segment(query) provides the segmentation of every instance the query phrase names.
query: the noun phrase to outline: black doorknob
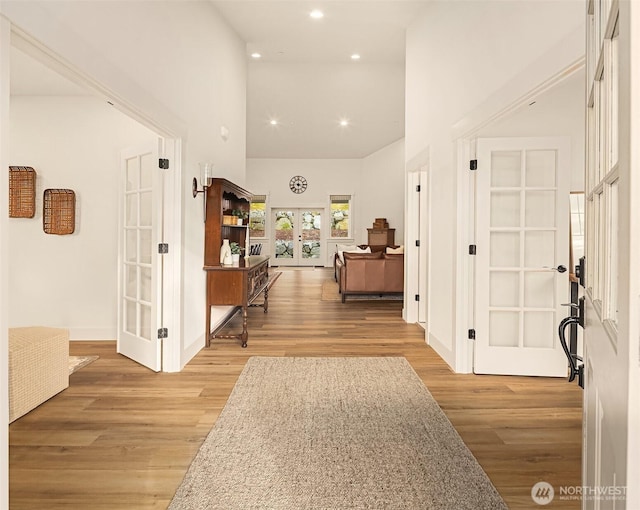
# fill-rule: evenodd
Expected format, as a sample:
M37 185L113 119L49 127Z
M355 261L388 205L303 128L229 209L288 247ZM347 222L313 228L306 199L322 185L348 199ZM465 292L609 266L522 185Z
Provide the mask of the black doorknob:
M563 265L559 265L556 269L559 273L563 273L567 271L567 268Z

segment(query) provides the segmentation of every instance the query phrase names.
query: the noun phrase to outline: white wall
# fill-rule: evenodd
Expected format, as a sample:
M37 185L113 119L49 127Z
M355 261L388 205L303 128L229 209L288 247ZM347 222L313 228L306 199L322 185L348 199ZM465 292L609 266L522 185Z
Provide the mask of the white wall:
M584 23L583 4L575 1L525 1L518 2L487 1L433 2L428 4L423 14L407 30L406 88L406 162L410 161L428 146L430 151L432 201L431 244L430 261L431 266L429 328L430 338L450 364L454 365L456 335L463 333L457 325L458 301L466 298L456 295L457 276L456 271L457 258L463 255L462 246L457 246L456 151L453 134L455 125L508 82L524 74L532 88L548 78L532 70L531 63L561 42L566 36Z
M11 165L33 167L37 173L36 215L33 219L13 218L9 220L9 285L11 296L9 311L10 327L41 325L70 328L71 339L115 339L117 323L117 253L119 153L122 149L156 141L158 136L95 97L47 97L15 96L11 98L10 123L11 133L9 159ZM45 188L70 188L76 192L76 228L74 234L61 236L45 234L42 227L42 194Z
M360 195L364 199L359 201L358 215L361 219L365 229L371 228L376 218L386 218L391 228L395 228L395 244L400 245L404 243L404 213L405 209L404 196L405 181L404 170L404 138L385 147L363 159L361 191ZM363 233L366 237L366 229Z
M202 269L203 247L202 201L191 198L191 179L198 174L198 161L213 161L216 165L217 175L245 185L246 103L246 64L245 45L210 3L173 1L113 1L71 2L55 1L2 1L0 11L15 25L61 57L90 81L101 85L116 105L123 105L146 121L170 134L184 138L182 161L182 260L182 322L177 333L169 336L182 342L182 365L204 345L205 297L205 276ZM224 124L231 134L226 142L221 139L220 129Z
M402 244L404 220L404 140L402 139L362 159L264 159L256 158L247 160L247 189L253 193L268 195L268 207L329 207L329 195L338 194L349 194L353 196L352 226L352 238L343 241L358 244L367 244L367 228L371 228L375 218L386 217L391 228L396 228L396 244ZM301 194L295 194L289 188L289 180L296 175L302 175L307 179L308 185L307 190ZM326 267L332 264L336 241L328 241L326 245ZM269 241L262 241L263 249L269 249L270 245ZM267 228L268 233L271 226L269 222Z

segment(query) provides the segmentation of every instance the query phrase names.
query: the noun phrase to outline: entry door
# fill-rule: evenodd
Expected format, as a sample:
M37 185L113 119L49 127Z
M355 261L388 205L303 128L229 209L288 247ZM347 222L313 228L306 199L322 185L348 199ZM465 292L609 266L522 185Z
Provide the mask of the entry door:
M324 265L322 238L322 222L323 210L310 208L281 209L272 209L273 241L272 265L285 266L307 266Z
M502 139L479 139L477 145L478 159L476 201L476 307L474 373L546 376L567 376L567 362L557 337L557 328L561 319L569 314L569 310L560 306L568 301L569 271L561 272L569 263L569 208L570 144L563 138L506 138Z
M158 333L161 323L161 265L158 252L158 243L161 238L161 212L162 182L158 162L158 147L155 145L138 149L123 151L121 159L122 173L120 193L121 199L119 230L119 254L118 325L117 351L154 371L161 371L161 341Z

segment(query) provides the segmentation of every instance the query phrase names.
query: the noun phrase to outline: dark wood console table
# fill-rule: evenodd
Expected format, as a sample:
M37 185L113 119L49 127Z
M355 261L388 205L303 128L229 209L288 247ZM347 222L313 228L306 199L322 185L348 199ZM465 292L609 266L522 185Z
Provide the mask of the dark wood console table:
M241 340L242 347L246 347L248 338L247 323L249 306L259 306L263 307L265 314L268 310L268 286L269 282L268 267L269 256L250 256L246 258L241 258L238 266L213 265L204 267L206 274L206 346L209 347L211 342L214 338L235 338ZM211 333L211 308L215 305L223 305L237 307L230 317L234 316L237 312L242 311L243 323L242 332L238 334L217 335L216 333L227 321L219 326L215 331ZM264 296L263 303L252 303L262 292Z

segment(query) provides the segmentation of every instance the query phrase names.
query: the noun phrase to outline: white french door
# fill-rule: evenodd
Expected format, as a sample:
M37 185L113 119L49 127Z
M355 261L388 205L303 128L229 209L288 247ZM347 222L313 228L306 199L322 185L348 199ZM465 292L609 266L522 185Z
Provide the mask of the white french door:
M161 324L162 269L158 246L162 230L162 177L158 164L158 144L151 144L147 147L123 151L121 158L119 244L118 327L117 348L118 352L155 371L162 370L162 349L158 331Z
M560 305L568 301L569 284L567 266L569 262L569 202L570 146L566 139L558 138L498 138L477 140L476 215L476 276L474 373L549 376L567 376L567 361L556 336L559 321L570 312Z
M322 233L323 209L317 208L275 208L271 210L273 236L272 251L272 266L310 266L323 265L324 257L323 252Z

